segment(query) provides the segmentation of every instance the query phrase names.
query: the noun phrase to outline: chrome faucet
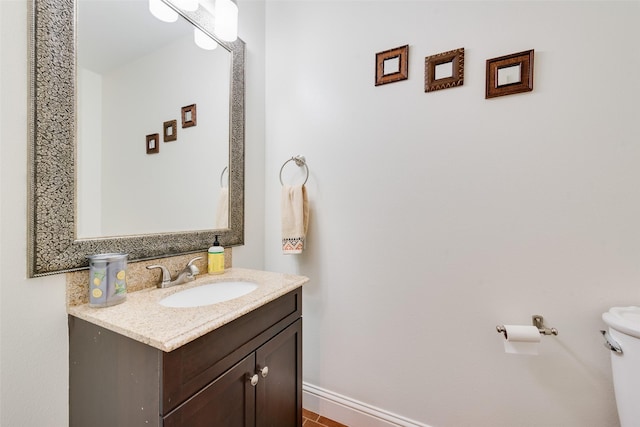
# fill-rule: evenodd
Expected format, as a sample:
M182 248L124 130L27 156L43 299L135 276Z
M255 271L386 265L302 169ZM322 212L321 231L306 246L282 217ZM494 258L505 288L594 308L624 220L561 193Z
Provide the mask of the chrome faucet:
M203 257L196 257L188 262L188 263L182 271L178 273L177 277L173 280L172 280L170 271L164 266L160 265L152 265L145 267L148 269L152 269L157 268L161 269L162 273L162 277L161 282L156 286L159 288L166 288L181 284L195 280L195 276L199 274L200 272L196 265L192 264L197 260L201 259Z

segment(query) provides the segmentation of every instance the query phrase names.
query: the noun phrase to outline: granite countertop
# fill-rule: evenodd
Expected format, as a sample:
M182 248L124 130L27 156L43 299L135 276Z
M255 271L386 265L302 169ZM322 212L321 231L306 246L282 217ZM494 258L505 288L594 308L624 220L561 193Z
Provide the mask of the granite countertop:
M67 307L67 313L74 316L149 345L165 352L171 351L213 330L218 328L267 303L301 286L310 280L304 276L235 268L230 268L220 275L202 274L193 282L164 289L150 288L128 293L126 301L118 305L102 308L93 308L85 304ZM212 282L234 281L237 280L258 283L258 288L246 295L235 299L211 305L189 308L170 308L158 304L162 298L185 289Z

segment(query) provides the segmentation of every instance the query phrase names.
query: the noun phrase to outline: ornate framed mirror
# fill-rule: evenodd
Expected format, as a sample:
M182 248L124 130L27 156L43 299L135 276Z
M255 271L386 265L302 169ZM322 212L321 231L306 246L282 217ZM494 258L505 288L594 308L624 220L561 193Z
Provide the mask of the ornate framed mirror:
M228 222L227 228L214 228L214 212L211 212L211 227L185 225L184 229L175 229L146 232L127 231L122 235L91 233L87 237L78 231L78 212L79 174L78 131L77 6L74 0L32 0L30 4L30 126L28 222L28 275L33 277L88 268L87 255L99 253L120 252L128 253L130 261L159 258L207 250L217 234L225 247L244 244L244 66L245 44L241 39L231 42L218 41L213 35L213 16L201 7L194 12L185 11L167 1L164 2L191 24L218 42L230 55L230 69L228 80L228 149L222 156L227 160L223 174L228 174ZM176 159L173 172L183 174L190 169L202 169L206 178L223 186L220 170L211 170L206 160L202 163L181 162ZM199 187L200 180L196 178L191 187L179 189L193 198L217 198L218 194L209 194ZM133 191L137 185L136 173L141 174L137 167L120 167L120 172L132 169L132 178L126 178L122 192ZM158 154L148 155L145 151L145 135L136 135L140 151L148 159L159 159ZM154 207L159 213L167 203L173 203L173 197L168 195L165 200L152 200ZM122 223L128 222L127 204L121 206ZM185 219L189 216L190 203L182 203ZM198 110L198 127L208 119ZM178 145L185 130L178 128L178 141L168 143ZM175 117L157 117L162 134L162 122ZM183 105L177 105L177 118ZM144 216L151 220L156 213ZM164 149L166 144L158 142Z

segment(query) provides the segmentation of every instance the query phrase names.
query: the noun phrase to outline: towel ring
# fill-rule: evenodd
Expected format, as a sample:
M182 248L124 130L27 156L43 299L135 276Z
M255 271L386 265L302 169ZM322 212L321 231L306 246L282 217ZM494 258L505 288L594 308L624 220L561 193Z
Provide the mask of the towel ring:
M280 170L280 174L279 175L281 185L284 185L282 178L282 173L284 169L284 168L289 162L294 161L296 165L300 167L304 167L306 171L306 176L304 181L301 185L305 185L309 177L309 169L306 163L306 160L304 156L299 155L297 156L291 157L291 158L286 161L285 161Z
M224 175L228 170L228 166L225 166L225 167L222 171L220 175L220 186L221 188L225 188L223 182Z

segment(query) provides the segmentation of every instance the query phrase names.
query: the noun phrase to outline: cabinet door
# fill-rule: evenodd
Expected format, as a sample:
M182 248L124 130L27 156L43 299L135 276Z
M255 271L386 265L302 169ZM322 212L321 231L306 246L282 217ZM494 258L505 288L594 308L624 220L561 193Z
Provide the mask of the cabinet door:
M292 324L261 347L256 352L256 364L259 380L256 390L256 427L298 427L302 425L302 318Z
M165 417L164 422L164 427L253 427L255 423L255 388L251 383L251 378L255 373L255 354L252 353Z
M168 353L163 353L162 368L162 396L161 405L162 415L167 415L176 408L232 367L245 356L251 353L301 316L302 299L302 289L298 288L189 343Z

